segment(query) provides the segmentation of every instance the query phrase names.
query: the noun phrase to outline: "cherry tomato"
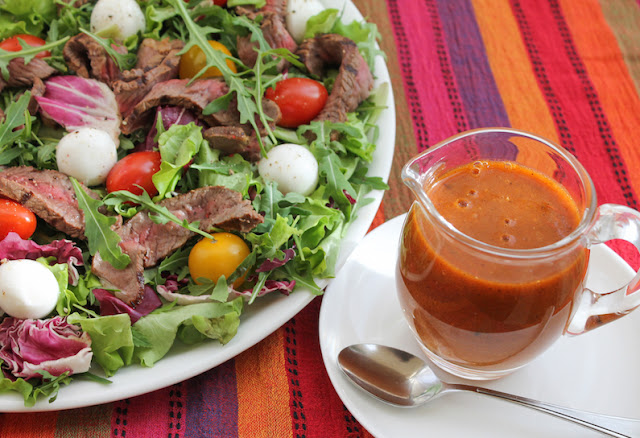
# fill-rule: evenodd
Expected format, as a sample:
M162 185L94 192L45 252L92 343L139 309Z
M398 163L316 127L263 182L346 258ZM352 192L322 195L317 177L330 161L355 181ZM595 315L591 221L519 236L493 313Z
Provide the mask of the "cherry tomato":
M0 43L0 48L6 51L17 52L23 49L22 48L18 39L22 39L27 45L34 47L38 47L43 45L46 43L45 40L35 36L26 34L19 34L6 39ZM43 58L51 56L51 52L47 50L41 52L36 55L37 58Z
M120 190L127 190L136 195L140 195L143 191L135 185L141 186L151 196L155 196L158 192L152 180L152 176L159 171L161 163L161 156L159 152L155 151L142 151L132 153L126 156L116 163L110 171L107 177L106 184L106 188L109 193Z
M0 199L0 240L4 239L9 232L16 232L23 239L27 239L32 235L36 228L37 222L36 216L28 209L19 203L9 199Z
M206 278L216 283L223 274L228 279L244 259L248 256L250 252L249 248L242 238L234 234L225 232L211 234L215 238L215 242L205 238L199 241L192 249L189 255L188 262L190 274L196 283L198 278ZM234 281L233 286L235 288L239 287L244 281L244 275Z
M184 79L193 78L206 64L206 56L198 45L192 47L185 53L181 57L179 68L179 78ZM209 42L211 47L229 56L232 56L230 52L224 45L217 41L211 40ZM215 67L209 67L201 77L215 77L222 76L221 71ZM227 66L235 73L237 71L234 63L229 58L226 61Z
M265 97L275 102L281 110L282 117L278 124L283 127L294 128L304 124L307 124L317 116L323 108L326 102L328 95L326 88L319 82L306 78L288 78L281 81L277 82L275 88L270 88L266 90Z

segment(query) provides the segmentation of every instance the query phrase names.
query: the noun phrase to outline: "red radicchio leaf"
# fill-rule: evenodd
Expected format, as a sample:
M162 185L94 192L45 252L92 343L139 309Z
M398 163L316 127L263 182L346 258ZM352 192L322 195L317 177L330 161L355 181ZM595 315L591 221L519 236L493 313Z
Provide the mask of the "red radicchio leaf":
M94 289L93 293L100 304L100 308L101 316L120 314L125 313L129 314L132 325L142 317L148 314L163 304L151 286L145 284L143 298L139 304L134 308L124 302L105 289Z
M201 125L201 123L192 112L183 107L169 106L164 107L158 107L156 110L156 115L153 120L157 121L160 116L162 117L162 124L165 130L167 130L173 125L186 125L193 122L197 125ZM156 123L154 123L147 135L144 142L139 144L135 149L137 151L150 151L157 147L155 140L157 134Z
M71 132L83 127L91 127L100 129L110 134L118 146L120 130L121 117L114 94L110 88L105 84L96 80L83 78L76 76L55 76L45 82L46 89L44 95L35 97L40 107L41 112L64 127L67 131Z
M261 297L269 293L278 291L287 296L292 292L296 284L295 280L288 281L282 280L266 280L265 284L262 289L258 292L257 296ZM230 296L234 298L240 296L247 298L252 296L252 290L241 291L237 291L232 288Z
M356 201L347 191L343 189L343 192L348 201L352 204L352 205L356 203Z
M57 240L45 245L40 245L31 240L24 240L16 232L10 232L0 243L0 260L4 259L9 260L29 259L34 260L41 257L55 257L58 264L67 263L69 268L69 283L76 285L79 276L76 267L83 265L82 251L70 240Z
M92 359L91 342L90 336L86 333L81 332L79 327L67 323L66 318L58 316L53 318L44 320L20 319L9 317L5 318L0 325L0 359L4 360L3 369L7 377L38 378L42 376L36 371L44 370L56 377L68 371L71 375L88 371Z
M178 280L178 276L174 274L165 275L165 273L162 273L162 277L165 278L165 282L164 286L165 290L170 292L174 292L178 291L181 286L187 285L189 281L186 277L181 280Z
M257 268L255 272L267 272L272 270L285 264L295 256L295 251L292 247L283 251L285 255L284 259L280 260L276 258L268 260L266 260Z

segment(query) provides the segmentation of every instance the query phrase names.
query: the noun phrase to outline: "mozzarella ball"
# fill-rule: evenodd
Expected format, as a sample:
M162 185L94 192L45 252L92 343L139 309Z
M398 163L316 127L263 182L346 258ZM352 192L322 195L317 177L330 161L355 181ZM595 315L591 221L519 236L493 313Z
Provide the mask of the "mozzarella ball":
M43 318L53 311L57 303L60 292L57 281L53 273L45 266L34 260L23 259L7 261L0 266L0 308L9 315L21 319L38 319Z
M268 152L267 157L263 157L258 164L258 170L261 176L267 181L272 181L277 183L278 189L284 194L291 192L295 192L307 196L313 192L318 182L318 162L310 151L304 146L293 144L283 144L274 147Z
M91 15L90 23L91 31L105 37L110 37L118 41L122 41L131 36L136 34L140 31L144 31L146 26L144 14L138 4L135 0L99 0L96 4Z
M289 32L294 39L299 43L303 41L308 19L321 12L326 8L317 0L289 0L287 3L286 25Z
M117 153L116 146L111 136L105 131L94 128L81 128L64 136L57 145L56 158L59 171L75 178L89 186L97 185L104 182L109 172L117 161Z

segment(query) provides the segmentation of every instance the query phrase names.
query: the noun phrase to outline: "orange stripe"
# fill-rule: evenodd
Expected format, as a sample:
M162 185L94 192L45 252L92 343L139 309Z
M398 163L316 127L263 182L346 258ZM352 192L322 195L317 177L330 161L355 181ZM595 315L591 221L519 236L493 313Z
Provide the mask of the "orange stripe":
M640 172L632 171L640 164L640 149L637 144L637 135L640 124L640 99L615 37L612 33L596 0L569 1L560 0L561 7L577 48L603 108L621 154L630 171L626 175L629 179L636 193L640 192Z
M385 222L384 205L384 200L383 200L376 214L368 231L370 232L372 230L378 226L383 224Z
M56 425L58 416L58 412L42 412L38 413L3 414L0 431L0 436L4 437L19 438L55 438Z
M558 137L555 125L548 107L534 75L530 61L523 43L518 25L512 13L508 0L472 0L478 25L481 32L490 66L512 127L534 133L557 143Z
M270 336L247 351L236 357L235 363L236 367L238 403L238 437L257 438L282 437L293 436L289 397L289 387L285 368L284 349L284 329L280 328Z

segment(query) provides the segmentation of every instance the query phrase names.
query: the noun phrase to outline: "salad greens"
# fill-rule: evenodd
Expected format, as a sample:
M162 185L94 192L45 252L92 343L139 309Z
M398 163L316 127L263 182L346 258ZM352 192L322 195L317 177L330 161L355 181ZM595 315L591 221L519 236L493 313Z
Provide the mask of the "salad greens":
M304 67L289 50L271 48L261 32L259 15L256 21L201 0L147 0L140 3L146 19L146 31L123 42L129 52L125 55L112 48L113 41L88 32L92 3L76 7L61 0L1 0L0 5L0 39L24 32L44 38L53 55L45 60L62 74L70 74L62 56L62 47L68 39L82 32L96 39L123 70L135 64L135 53L143 38L184 40L183 54L196 45L206 55L206 63L193 81L213 66L220 70L230 93L211 102L203 113L207 114L226 109L233 100L237 105L241 122L267 134L258 137L263 156L277 143L290 142L307 146L319 163L319 185L308 197L295 193L282 194L274 182L265 181L259 174L256 165L237 154L224 157L203 138L201 125L174 125L165 130L158 120L156 141L163 163L152 179L159 193L154 196L118 191L106 195L102 188L93 188L102 197L95 199L71 178L80 207L84 213L87 240L75 242L83 251L85 265L78 268L79 276L72 281L66 264L50 265L59 282L61 295L55 312L90 335L93 358L108 378L120 368L134 363L151 367L169 351L176 339L190 346L212 338L225 345L237 333L243 310L270 289L285 291L284 285L307 288L317 295L323 292L316 279L334 277L339 248L350 223L356 219L358 209L372 201L366 197L370 191L388 188L381 178L367 176L368 165L372 161L377 137L375 122L386 100L386 87L379 87L344 123L314 122L296 129L272 128L261 104L265 90L283 78L276 65L285 59L289 64L288 76L308 76ZM220 185L238 192L264 217L264 222L242 237L249 244L251 252L230 278L196 283L189 277L188 256L194 239L154 267L144 270L145 284L153 289L174 287L170 293L206 299L202 302L185 305L162 298L162 306L133 323L128 314L102 315L94 291L103 287L90 269L90 258L99 252L102 259L122 270L131 260L119 247L120 237L113 230L117 214L126 219L144 210L155 223L174 222L200 235L197 239L213 237L197 225L178 218L158 202L179 193L210 185ZM30 97L28 90L5 88L0 94L0 106L6 115L0 124L0 166L30 165L40 169L56 169L55 146L65 132L61 127L52 128L27 110ZM380 52L375 41L380 37L373 23L344 23L339 10L328 9L308 21L306 37L321 32L339 33L354 40L371 68ZM16 391L23 395L26 405L32 405L39 396L54 397L59 387L80 376L52 376L44 371L42 380L0 377L0 391ZM236 54L236 39L250 35L257 48L257 61L253 67L246 66L238 58L230 57L237 66L237 73L227 66L228 56L212 48L207 41L216 38ZM0 69L6 79L10 60L20 56L29 62L42 48L23 47L23 52L0 51ZM143 140L145 134L120 135L120 157ZM41 224L32 239L47 242L66 236ZM261 7L265 0L229 0L229 6L252 4ZM233 281L247 274L242 291L232 288ZM336 74L324 80L330 90Z

